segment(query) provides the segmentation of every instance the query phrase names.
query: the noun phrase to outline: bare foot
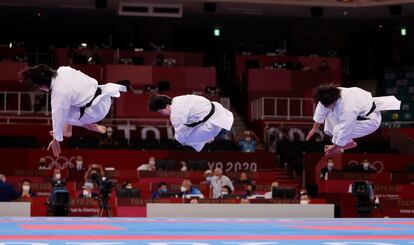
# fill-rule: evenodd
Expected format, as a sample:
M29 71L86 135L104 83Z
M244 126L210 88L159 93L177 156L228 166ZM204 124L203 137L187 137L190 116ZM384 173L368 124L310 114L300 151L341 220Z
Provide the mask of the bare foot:
M82 126L92 131L99 132L97 133L105 134L106 132L106 127L102 125L94 124L86 124Z
M334 145L325 145L324 150L324 151L328 151L326 150Z
M207 143L212 143L213 142L215 138L212 138L205 143L209 144Z
M67 123L64 127L63 132L63 136L66 137L71 137L72 135L72 125L67 125Z
M356 147L357 145L357 143L356 142L352 140L352 141L346 144L343 148L345 150L351 149Z

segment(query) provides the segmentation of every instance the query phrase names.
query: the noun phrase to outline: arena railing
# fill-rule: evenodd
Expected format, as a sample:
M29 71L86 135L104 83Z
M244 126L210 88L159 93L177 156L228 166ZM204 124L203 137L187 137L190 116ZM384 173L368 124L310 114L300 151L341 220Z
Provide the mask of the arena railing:
M250 109L251 111L251 121L262 120L269 120L273 119L280 120L307 120L312 119L314 108L313 103L313 99L309 98L283 97L261 97L251 101Z

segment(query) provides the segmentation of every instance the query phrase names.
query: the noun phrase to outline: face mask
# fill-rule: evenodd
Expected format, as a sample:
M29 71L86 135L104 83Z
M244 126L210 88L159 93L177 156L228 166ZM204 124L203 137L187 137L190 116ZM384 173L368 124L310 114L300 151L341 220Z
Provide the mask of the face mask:
M89 196L89 191L87 190L83 190L83 195L85 196Z
M245 141L251 141L251 137L247 137L246 136Z
M109 132L108 130L107 135L109 137L113 136L112 135L112 132Z
M180 189L181 191L182 192L186 192L188 190L183 186L182 185Z
M369 164L368 163L364 163L363 166L364 169L368 169L369 168Z
M167 193L167 189L160 189L160 193Z
M206 181L209 182L210 182L212 178L213 177L209 176L207 178L206 176Z
M83 163L83 161L77 160L76 163L78 165L82 165Z
M225 196L223 195L228 195L228 193L226 192L221 192L222 195Z
M309 204L309 201L307 200L300 200L300 204Z
M132 186L126 186L126 189L132 189Z
M60 178L61 180L61 174L55 174L55 178L59 180Z
M30 186L28 185L23 185L22 188L23 191L29 191L30 190Z

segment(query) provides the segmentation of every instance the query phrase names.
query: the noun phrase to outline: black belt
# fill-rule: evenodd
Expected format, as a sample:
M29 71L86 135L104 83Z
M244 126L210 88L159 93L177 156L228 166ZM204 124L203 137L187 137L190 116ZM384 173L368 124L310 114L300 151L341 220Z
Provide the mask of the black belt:
M80 115L79 119L81 119L85 113L86 108L90 107L92 104L95 98L99 96L102 92L101 88L98 87L91 101L86 104L85 106L81 107L80 108Z
M202 123L206 122L214 113L215 111L215 107L213 103L211 103L211 109L207 116L204 117L201 121L195 122L188 124L184 124L185 126L190 127L195 127Z
M358 116L357 119L359 121L369 120L371 118L367 118L371 113L375 111L376 107L375 101L374 103L373 101L371 109L369 111L366 115L367 116Z

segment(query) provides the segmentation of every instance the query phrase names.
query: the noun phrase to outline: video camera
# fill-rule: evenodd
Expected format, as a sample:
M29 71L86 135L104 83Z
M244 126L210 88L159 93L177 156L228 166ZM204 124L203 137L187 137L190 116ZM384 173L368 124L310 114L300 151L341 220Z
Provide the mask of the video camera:
M356 205L357 211L360 217L369 217L369 216L375 207L374 198L374 192L372 184L366 181L357 181L353 183L352 188L352 194L357 198L357 202Z

